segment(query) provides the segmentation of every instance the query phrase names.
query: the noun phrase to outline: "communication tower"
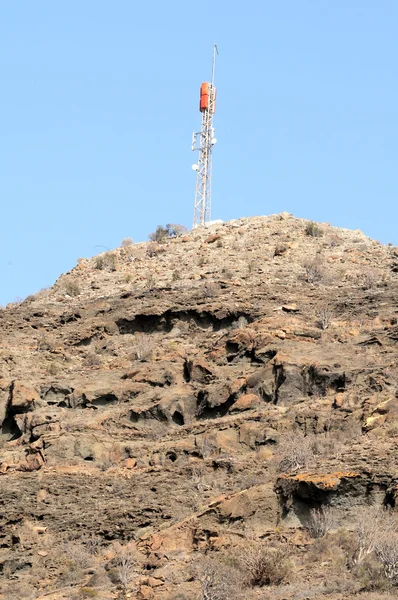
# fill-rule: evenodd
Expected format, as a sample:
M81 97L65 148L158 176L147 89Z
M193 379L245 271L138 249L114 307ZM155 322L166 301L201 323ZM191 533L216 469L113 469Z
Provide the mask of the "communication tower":
M202 123L200 132L194 132L192 140L192 151L198 151L198 162L191 167L197 172L193 224L193 228L204 225L210 220L211 214L212 178L212 150L217 140L214 135L213 118L216 108L216 89L214 84L215 66L216 57L218 50L214 43L212 65L212 72L211 83L206 82L201 84L200 91L200 96L199 109L202 114Z

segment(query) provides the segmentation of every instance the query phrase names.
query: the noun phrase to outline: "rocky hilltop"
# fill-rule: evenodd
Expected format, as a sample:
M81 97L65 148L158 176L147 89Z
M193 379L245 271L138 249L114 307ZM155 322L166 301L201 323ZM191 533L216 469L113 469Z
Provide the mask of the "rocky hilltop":
M76 267L59 278L54 286L0 311L0 487L0 547L1 597L52 600L131 598L169 600L290 599L394 598L398 576L398 546L394 511L398 490L397 454L398 444L398 249L369 239L363 233L310 222L285 214L240 219L156 242L130 244L90 259L79 259Z

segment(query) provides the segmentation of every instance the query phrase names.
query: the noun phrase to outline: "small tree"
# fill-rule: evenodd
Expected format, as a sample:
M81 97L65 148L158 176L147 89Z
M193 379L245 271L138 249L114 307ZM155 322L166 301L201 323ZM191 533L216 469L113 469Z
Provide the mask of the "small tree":
M149 239L154 242L163 243L170 237L168 228L160 225L159 225L156 230L156 231L150 234L149 235Z
M154 233L149 234L149 239L154 242L163 243L169 238L178 237L184 234L187 230L185 226L177 224L166 224L166 226L159 225Z
M185 234L187 232L187 228L185 226L178 224L166 224L166 228L168 231L169 237L178 237Z

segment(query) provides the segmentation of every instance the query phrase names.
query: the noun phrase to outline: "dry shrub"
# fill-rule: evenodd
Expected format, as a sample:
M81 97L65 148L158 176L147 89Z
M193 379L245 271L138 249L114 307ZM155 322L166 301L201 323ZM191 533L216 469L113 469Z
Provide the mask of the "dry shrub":
M96 257L95 264L95 268L99 270L116 271L117 260L116 255L109 251Z
M270 585L277 585L288 582L292 572L292 562L289 560L290 552L289 546L280 544L276 546L270 546L263 542L252 541L247 543L239 550L238 563L244 574L246 584L250 587L260 587Z
M204 297L213 297L217 296L220 292L221 291L221 287L218 283L214 282L206 282L203 288L203 293Z
M114 557L112 561L112 566L111 575L113 580L120 585L125 595L128 590L136 591L136 587L133 582L136 579L140 572L141 564L141 558L135 547L131 542L124 545L118 542L115 542L112 547Z
M380 280L379 272L375 269L369 269L363 273L363 287L366 289L372 289L376 287Z
M146 276L146 286L149 291L153 290L154 287L156 282L154 273L149 272Z
M395 531L386 532L376 541L375 553L382 566L385 578L394 585L398 585L398 533Z
M294 472L306 467L313 462L315 454L314 445L314 435L308 435L306 436L300 431L284 433L280 438L275 452L277 463L277 469L281 472Z
M385 581L394 586L398 585L398 516L383 507L368 506L358 510L356 531L357 537L357 546L354 559L357 574L363 580L369 579L368 586L374 586L374 580L379 581L377 590L384 585L379 580L381 571Z
M93 556L89 553L87 548L79 541L74 541L66 542L64 549L65 554L70 560L81 568L84 569L91 567L93 564Z
M216 443L212 438L208 436L204 436L201 441L199 445L200 452L202 457L205 458L216 455L218 452L218 447Z
M48 338L48 334L43 331L38 332L37 345L37 350L40 351L52 351L53 349L53 345L49 337Z
M66 294L73 297L80 295L81 291L79 286L77 282L71 280L67 280L64 284L64 289Z
M93 534L84 534L80 539L86 550L90 556L96 556L99 554L101 547L101 538Z
M328 329L332 321L333 317L333 310L330 305L326 304L322 304L316 308L315 315L317 319L317 325L323 330Z
M71 585L82 581L84 574L84 570L93 566L94 562L93 556L90 555L85 547L79 542L77 540L68 542L62 546L59 547L59 557L62 562L62 574L60 580L64 585Z
M146 247L146 250L147 256L151 258L157 256L162 250L160 246L157 242L152 242L154 243L148 243Z
M217 560L212 559L208 557L203 557L194 562L192 566L192 571L194 579L200 584L200 600L226 600L237 599L241 597L242 587L242 579L239 570L231 568Z
M360 583L363 590L384 590L388 588L388 583L384 575L382 567L380 563L375 556L372 554L365 557L363 561L359 564L354 566L353 574ZM379 595L378 597L373 600L379 600Z
M29 295L25 298L24 303L31 303L35 301L36 301L37 297L35 294L30 294L32 295Z
M341 243L341 239L336 235L331 235L329 238L329 247L332 248L339 246Z
M322 263L318 260L314 259L306 262L302 265L305 270L305 280L310 284L314 283L318 283L320 281L324 278L324 269Z
M308 529L310 533L313 538L321 538L325 536L329 531L335 527L337 522L337 518L336 511L332 507L326 506L319 509L311 509L309 518L308 523Z
M227 267L223 267L221 271L221 273L225 279L232 279L234 275L234 273L231 269Z
M121 243L121 247L124 248L128 247L133 245L133 241L132 238L124 238Z
M54 376L58 375L60 371L60 369L58 365L54 362L51 362L51 363L47 365L46 370L47 374Z
M357 548L355 558L355 563L361 563L365 557L375 552L377 545L390 531L394 530L394 517L382 507L378 506L366 506L358 509L356 517Z
M154 348L154 343L150 336L142 333L138 333L134 335L133 352L133 357L137 360L141 361L145 361L149 360L152 356Z
M320 237L323 235L323 231L316 223L311 221L311 222L307 223L305 230L306 235L312 237Z

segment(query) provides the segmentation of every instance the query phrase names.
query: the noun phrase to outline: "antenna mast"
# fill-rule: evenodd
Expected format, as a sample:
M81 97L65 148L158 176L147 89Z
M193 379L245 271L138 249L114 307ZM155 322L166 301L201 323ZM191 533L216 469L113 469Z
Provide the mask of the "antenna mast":
M200 132L193 133L192 146L192 150L199 152L198 159L198 163L193 165L193 169L197 172L194 209L193 228L204 225L210 220L211 214L212 174L212 149L217 140L214 135L213 118L216 108L216 89L214 83L216 54L218 54L217 45L214 43L212 65L212 74L211 83L206 82L201 84L199 109L202 114L202 123Z

